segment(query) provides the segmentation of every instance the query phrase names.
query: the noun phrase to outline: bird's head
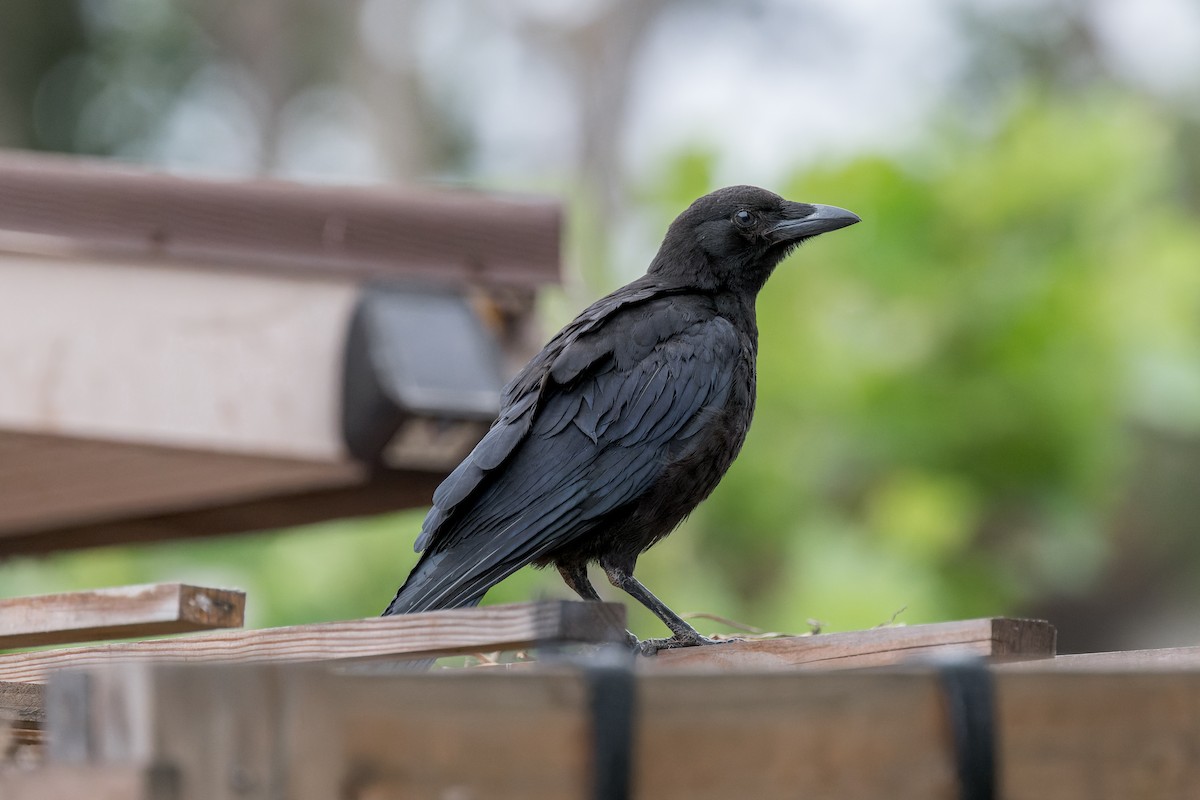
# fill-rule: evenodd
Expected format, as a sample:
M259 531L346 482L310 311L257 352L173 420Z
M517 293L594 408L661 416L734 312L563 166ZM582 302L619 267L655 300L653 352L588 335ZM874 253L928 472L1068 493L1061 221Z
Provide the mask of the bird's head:
M698 199L671 224L659 252L650 268L650 273L683 280L705 289L727 288L757 293L780 261L799 244L815 236L860 222L856 214L838 207L789 201L769 191L751 186L732 186L715 191Z

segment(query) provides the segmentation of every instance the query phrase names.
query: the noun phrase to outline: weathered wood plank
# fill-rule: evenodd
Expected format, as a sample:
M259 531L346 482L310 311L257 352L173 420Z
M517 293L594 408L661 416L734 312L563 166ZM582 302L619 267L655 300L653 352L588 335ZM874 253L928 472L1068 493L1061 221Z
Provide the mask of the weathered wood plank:
M83 797L92 800L168 800L172 795L168 786L170 779L143 768L113 765L95 766L55 765L33 769L0 767L0 797L4 800L78 800Z
M238 591L200 587L177 583L164 583L5 599L0 599L0 648L14 648L240 627L244 623L245 593Z
M1052 669L1076 672L1081 671L1097 671L1110 672L1115 670L1168 671L1200 668L1200 646L1060 655L1051 661L1028 662L1015 662L1002 665L1005 670L1015 670L1032 669L1040 671Z
M192 447L158 445L145 440L125 441L89 438L84 431L77 435L36 433L8 429L17 424L6 419L5 398L0 395L0 498L0 557L22 552L58 549L56 531L107 525L112 529L135 522L141 539L148 538L141 518L224 506L268 498L356 487L368 481L368 469L344 459L308 459L242 451L205 449L194 442ZM98 538L86 542L70 541L67 546L105 542ZM116 530L108 541L129 541ZM194 416L205 416L201 411L187 411ZM13 389L0 385L0 394ZM8 366L0 361L0 375Z
M735 797L813 797L858 800L946 799L959 797L951 744L937 677L931 674L803 673L770 672L747 675L646 675L638 684L640 721L634 756L636 797L702 800Z
M74 751L97 761L169 765L178 777L179 799L232 800L251 783L261 796L387 798L430 797L571 798L588 796L591 745L589 684L582 674L561 668L520 671L458 671L419 675L349 675L292 666L147 665L90 672L80 720L66 735L83 740ZM953 742L939 675L920 667L901 671L789 672L726 674L643 672L636 675L633 797L699 798L800 796L900 800L957 797ZM1200 670L1148 675L1129 671L1079 674L1031 670L997 672L995 689L1000 795L1011 800L1051 797L1063 800L1153 800L1194 796L1200 777Z
M1079 674L1052 668L1048 671L1001 671L996 678L996 712L1000 725L998 759L1001 769L1000 797L1010 800L1106 800L1195 798L1200 794L1200 671L1145 674L1129 671Z
M202 475L210 476L223 469L221 481L237 487L236 498L208 496L202 501L133 518L116 514L84 515L60 526L23 532L7 530L0 520L0 557L101 546L116 543L142 542L296 526L319 521L390 512L398 508L427 505L442 476L438 473L403 470L375 471L360 479L315 480L311 472L307 477L288 467L288 472L300 479L285 489L278 484L269 487L230 462L239 459L245 463L261 459L209 453L191 463L205 462ZM182 464L168 455L166 465L154 457L161 469L155 484L174 488L178 480L196 480L197 476L188 466L185 475L174 470ZM164 449L129 445L110 445L109 450L139 450L145 454L170 452ZM57 449L77 455L74 440L63 439ZM0 461L5 457L5 441L18 435L0 431ZM151 464L132 465L126 476L143 473ZM100 453L93 453L94 462L99 469ZM357 467L346 465L351 475Z
M134 661L237 662L286 662L436 656L521 648L549 642L599 642L624 640L624 606L619 604L556 601L441 611L343 622L318 623L270 629L229 631L178 638L0 655L0 681L42 682L53 670Z
M783 669L831 669L887 666L916 660L959 655L980 656L995 660L1052 658L1055 651L1056 631L1045 621L998 618L984 619L879 628L861 631L730 642L722 645L662 651L645 663L651 668L688 668L740 671Z
M143 668L92 672L92 713L66 735L90 739L69 749L118 762L171 764L179 770L182 799L234 800L233 775L250 775L265 796L285 796L302 800L343 796L374 799L446 796L567 800L591 796L591 701L587 680L577 671L558 669L517 673L458 671L423 675L357 676L257 665L199 668L189 665L148 665ZM936 800L957 797L952 762L936 675L794 674L776 673L755 676L642 674L638 679L632 777L635 797L704 798L797 796Z
M42 752L43 696L43 687L35 685L0 683L0 771L7 764L20 764L25 767L36 762ZM0 787L0 800L8 800L8 796Z
M209 270L234 268L253 273L350 279L387 278L441 284L493 283L535 287L559 280L562 205L550 197L504 195L432 188L320 186L275 180L214 180L169 175L99 160L8 151L0 154L0 249L135 263L160 262Z
M44 687L38 684L22 683L0 682L0 723L6 720L28 724L33 723L40 724L44 718Z

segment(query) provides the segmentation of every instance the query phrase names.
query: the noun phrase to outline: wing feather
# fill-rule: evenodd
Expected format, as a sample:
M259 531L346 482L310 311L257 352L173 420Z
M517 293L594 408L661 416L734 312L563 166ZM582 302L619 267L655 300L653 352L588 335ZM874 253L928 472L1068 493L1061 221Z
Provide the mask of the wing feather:
M438 561L421 588L420 607L440 607L478 596L517 569L590 532L608 514L644 495L671 461L686 454L688 442L728 400L731 378L727 367L736 359L740 342L732 325L719 316L704 320L656 320L657 340L635 348L640 356L621 369L614 354L585 358L587 368L570 374L568 387L558 383L554 375L535 402L502 417L468 459L440 487L418 544L428 547L424 559Z
M643 495L673 460L685 458L729 397L731 369L742 343L733 325L719 316L712 300L649 275L590 306L554 337L503 390L501 415L473 451L438 488L415 547L424 553L386 613L398 613L477 602L488 588L515 570L594 530L606 515Z

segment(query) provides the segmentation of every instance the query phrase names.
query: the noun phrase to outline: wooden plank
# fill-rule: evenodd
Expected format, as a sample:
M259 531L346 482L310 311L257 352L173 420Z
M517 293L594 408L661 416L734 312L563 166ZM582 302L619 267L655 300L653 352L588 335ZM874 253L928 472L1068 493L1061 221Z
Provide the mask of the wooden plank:
M48 538L45 532L106 523L120 527L130 519L173 512L186 513L215 506L221 508L266 497L287 496L315 490L357 487L368 481L369 469L347 460L315 461L171 447L0 430L0 493L6 501L0 509L0 553L14 553L9 537L30 536L57 540L57 534Z
M277 768L277 739L282 735L279 674L271 670L221 665L230 668L174 669L162 664L127 664L116 667L66 672L55 675L47 688L47 729L53 732L48 743L47 763L59 765L113 764L167 767L178 777L182 769L196 763L204 763L204 770L187 769L187 797L201 798L267 796L273 770Z
M392 186L320 186L275 180L215 180L179 176L93 159L10 152L0 154L0 249L79 257L104 256L130 261L166 261L176 268L183 264L285 275L348 278L389 278L436 284L478 282L535 286L559 281L562 203L547 197L495 194L422 186L403 189Z
M703 800L734 797L819 797L849 800L958 797L950 739L937 680L931 674L804 673L771 672L751 675L648 675L639 684L639 726L634 757L636 796Z
M40 724L44 719L44 687L40 684L0 682L0 723L5 720L27 724Z
M0 272L5 290L0 296L0 336L21 344L18 350L0 351L6 379L0 386L0 428L16 431L335 464L346 457L338 426L345 332L360 289L355 282L196 269L62 261L0 255ZM103 338L86 332L104 330Z
M47 651L0 655L0 681L43 682L53 670L135 661L240 662L286 662L438 656L529 647L550 642L607 642L624 641L624 606L619 604L553 601L443 611L341 622L319 623L281 628L201 634L179 639L154 640Z
M926 676L891 676L865 685L846 674L798 683L796 674L776 673L765 677L646 675L639 679L637 723L633 747L633 797L699 800L738 797L833 797L846 800L878 798L934 800L958 797L935 681ZM302 797L324 797L338 775L345 786L350 765L357 765L362 794L377 800L443 796L460 786L464 796L516 798L588 797L589 780L586 691L579 677L526 673L473 683L440 676L344 685L333 690L312 688L310 708L324 700L324 714L292 730L324 730L323 742L337 757L305 762L295 786L324 787ZM375 710L381 702L406 709L404 715L384 715ZM428 708L415 699L427 693L432 697ZM495 729L506 731L502 742L496 742Z
M148 636L225 628L239 628L244 624L245 594L239 591L200 587L178 583L161 583L7 599L0 599L0 648L20 648L65 643Z
M980 619L908 626L883 627L869 630L798 637L738 641L712 646L661 651L646 664L651 668L677 668L740 671L784 669L836 669L886 666L924 659L964 655L985 657L993 660L1050 658L1054 656L1056 633L1054 627L1045 621L1001 618Z
M0 683L0 770L7 763L27 765L39 762L42 752L42 729L44 717L43 687L37 685ZM7 800L8 796L0 788L0 798Z
M591 797L591 736L586 687L576 674L543 675L540 680L505 680L506 676L493 672L482 682L454 680L457 674L426 681L415 679L346 681L333 686L315 675L293 687L286 704L298 722L287 750L312 757L293 759L287 767L288 788L298 800L318 800L345 786L350 797L378 800L421 797L485 797L500 800L552 799L583 800ZM401 702L408 708L405 718L377 711L379 703ZM401 758L388 753L394 746L408 750Z
M445 680L440 675L356 677L257 665L225 665L213 668L158 664L90 671L90 711L65 736L68 741L53 741L53 753L65 748L67 756L89 753L94 763L170 764L177 768L183 792L177 800L236 800L239 784L255 786L257 796L301 799L360 798L408 797L553 798L564 800L586 797L588 727L585 689L577 675L565 674L512 683L496 672L481 681Z
M1110 672L1116 670L1159 671L1171 671L1200 668L1200 646L1061 655L1049 661L1029 662L1017 662L1002 665L1005 670L1034 669L1040 671L1051 669L1070 671L1099 671Z
M169 777L144 768L114 765L93 766L53 765L34 769L10 767L0 767L0 797L4 800L78 800L83 797L89 800L168 800L172 797Z
M249 784L260 796L369 798L375 800L416 797L574 798L588 796L590 691L584 675L561 667L539 671L455 671L421 675L361 676L285 666L146 665L94 672L81 720L65 734L90 740L77 749L98 761L170 765L178 774L179 799L231 800ZM846 800L957 798L952 737L939 674L920 668L897 671L787 672L736 674L643 672L636 675L633 796L693 800L734 797L835 797ZM1149 674L1118 672L1074 674L1043 665L1045 670L998 671L995 689L1000 795L1010 800L1115 800L1195 797L1200 776L1200 670Z
M0 531L0 557L75 548L93 547L117 543L142 542L279 528L390 512L397 509L428 505L435 489L443 477L440 473L405 470L379 470L372 473L361 482L332 486L310 481L290 485L286 490L278 483L263 493L246 498L241 487L225 496L206 497L207 506L192 505L174 511L155 511L147 505L142 506L135 517L100 515L67 522L60 518L55 526L23 531ZM6 434L0 433L0 450Z
M1188 798L1200 797L1200 671L1145 674L1127 670L1103 673L1076 673L1049 669L999 672L996 679L996 712L1000 722L998 761L1001 767L1001 796L1009 800L1110 800Z
M233 800L230 776L249 770L263 796L284 796L303 800L341 796L357 798L472 797L570 800L591 795L590 697L587 680L573 669L518 673L459 671L416 676L352 676L265 666L199 668L189 665L147 665L144 669L95 671L91 695L103 710L67 734L93 737L93 744L76 747L114 761L173 764L179 771L182 799ZM946 800L957 796L951 751L936 676L925 674L892 675L775 673L757 676L648 674L638 677L638 711L633 748L635 797L667 798L783 797L788 796ZM268 732L265 747L248 729ZM251 738L240 743L229 738L236 730ZM129 729L143 730L137 742L127 739ZM114 750L110 743L124 738L129 744Z

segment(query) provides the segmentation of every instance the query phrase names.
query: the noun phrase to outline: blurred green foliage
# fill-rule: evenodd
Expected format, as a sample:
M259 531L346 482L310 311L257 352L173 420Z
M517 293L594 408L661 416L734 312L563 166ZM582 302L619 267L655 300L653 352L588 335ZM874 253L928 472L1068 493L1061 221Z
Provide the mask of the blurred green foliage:
M807 616L840 628L876 624L902 606L909 621L1012 612L1043 595L1092 589L1108 557L1109 521L1130 462L1130 423L1195 431L1200 274L1200 231L1176 188L1170 122L1140 103L1098 96L1072 104L1028 102L990 137L947 130L909 160L863 158L838 168L804 172L777 188L788 197L848 206L865 219L853 229L817 240L781 267L760 297L760 406L740 462L690 524L700 556L744 604L731 610L772 627L798 628ZM707 187L703 157L690 156L664 175L655 198L664 216Z
M1187 434L1200 432L1200 232L1178 186L1171 120L1147 105L1122 97L1081 96L1072 102L1029 98L990 134L945 127L916 154L866 158L797 173L773 188L790 198L843 205L861 214L863 224L810 243L781 266L760 297L759 403L745 450L718 490L677 533L642 558L638 575L676 610L712 612L773 630L800 631L814 618L833 630L875 625L905 609L900 619L911 622L1014 612L1048 594L1092 591L1111 557L1110 522L1130 466L1131 424ZM381 610L415 559L410 546L421 521L417 512L254 536L78 553L0 564L0 587L5 595L172 578L248 588L251 624L266 625L370 615ZM687 152L645 181L638 202L662 227L691 200L715 186L710 157ZM525 571L491 592L489 603L568 594L556 574ZM661 635L661 626L645 612L629 609L639 635Z

